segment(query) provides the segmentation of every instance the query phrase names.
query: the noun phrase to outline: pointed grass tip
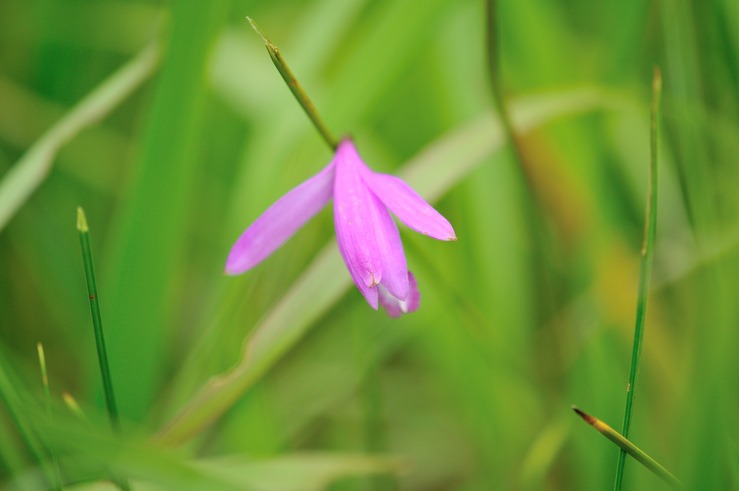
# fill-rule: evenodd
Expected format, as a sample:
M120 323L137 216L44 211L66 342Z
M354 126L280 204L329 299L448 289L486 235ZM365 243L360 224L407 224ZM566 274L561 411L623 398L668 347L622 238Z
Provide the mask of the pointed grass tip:
M573 405L571 407L573 411L589 424L595 426L597 419L581 410L577 407L577 406Z
M267 47L271 47L275 49L276 49L272 43L266 36L256 23L251 17L247 16L246 15L246 20L249 22L252 27L260 36L263 40L265 44Z
M85 213L82 207L77 207L77 228L79 232L88 232L89 230L87 222Z
M62 392L62 398L67 407L69 408L72 413L81 418L84 418L85 416L79 404L73 396L67 392Z
M41 370L42 382L44 387L48 387L48 378L46 366L45 355L43 346L41 342L37 342L37 348L40 370Z

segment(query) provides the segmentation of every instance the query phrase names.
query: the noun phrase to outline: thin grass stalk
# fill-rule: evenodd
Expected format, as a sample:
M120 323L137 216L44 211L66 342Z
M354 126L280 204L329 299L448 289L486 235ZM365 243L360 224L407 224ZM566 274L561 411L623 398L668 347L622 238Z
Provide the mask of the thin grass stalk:
M650 157L649 186L647 204L645 216L645 226L644 239L641 251L640 275L632 353L622 433L624 437L628 438L632 416L636 382L641 355L648 298L648 293L652 267L656 233L659 176L658 169L658 120L660 104L662 79L660 69L655 66L652 83L652 100L650 130ZM618 491L622 490L625 463L627 452L622 448L618 457L614 489Z
M77 213L77 227L79 234L89 298L99 364L103 385L106 406L109 418L114 429L118 430L120 426L119 417L109 365L101 318L96 279L89 235L89 230L84 210L78 206Z
M512 145L514 152L514 157L517 161L521 169L525 174L524 159L520 143L507 106L504 94L500 67L501 57L498 18L498 0L486 0L486 41L488 74L491 87L491 92L505 135Z
M50 420L52 416L51 409L51 399L46 364L45 355L42 343L37 343L37 348L40 370L44 392L46 417ZM58 459L56 453L50 443L49 447L49 451L52 463L53 485L53 489L58 490L62 490L61 476Z
M378 455L387 451L385 430L382 419L383 408L382 377L380 361L376 353L377 347L377 338L373 326L357 324L354 328L354 339L355 363L359 373L366 369L366 374L360 386L360 405L362 413L363 431L363 450L369 455ZM368 475L366 489L374 491L392 491L398 489L397 483L393 475Z
M330 132L323 122L321 118L307 94L302 88L278 49L266 36L254 21L250 17L246 17L251 26L260 36L263 40L270 57L281 76L299 103L327 144L332 150L336 150L338 143L336 139Z
M104 392L104 396L109 419L113 428L116 432L120 431L120 424L119 415L115 399L113 384L110 372L106 346L104 336L98 296L96 279L89 236L89 228L83 208L78 206L77 213L77 227L79 234L89 298L97 351ZM124 491L130 490L130 486L126 480L114 475L112 479L117 486Z

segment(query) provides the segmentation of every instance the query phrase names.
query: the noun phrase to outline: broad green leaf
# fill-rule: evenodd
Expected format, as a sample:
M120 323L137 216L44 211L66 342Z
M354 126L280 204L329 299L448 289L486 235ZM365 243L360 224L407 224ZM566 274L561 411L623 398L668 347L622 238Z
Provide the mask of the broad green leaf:
M177 273L184 245L192 189L205 161L201 156L200 145L207 130L204 126L205 97L207 93L206 72L212 45L227 16L228 1L221 0L205 4L182 2L173 4L168 47L144 129L140 151L133 173L133 182L124 195L113 232L114 238L104 273L98 275L106 293L107 312L105 322L112 378L116 386L121 416L140 420L148 410L164 359L161 354L167 317L171 312L168 301L177 285Z

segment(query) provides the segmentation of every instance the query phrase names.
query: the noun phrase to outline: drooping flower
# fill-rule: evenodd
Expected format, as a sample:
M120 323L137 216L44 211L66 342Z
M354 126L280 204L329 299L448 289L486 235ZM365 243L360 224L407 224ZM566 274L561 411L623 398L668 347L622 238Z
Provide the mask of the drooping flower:
M456 240L455 232L449 222L402 180L394 176L373 172L363 162L351 140L345 138L338 146L331 162L321 171L284 195L262 214L240 237L231 249L226 265L226 273L233 275L243 273L258 264L283 244L334 197L334 217L338 247L354 282L371 307L377 309L379 303L393 318L415 310L419 307L420 296L415 279L408 269L398 229L389 211L413 230L440 240Z

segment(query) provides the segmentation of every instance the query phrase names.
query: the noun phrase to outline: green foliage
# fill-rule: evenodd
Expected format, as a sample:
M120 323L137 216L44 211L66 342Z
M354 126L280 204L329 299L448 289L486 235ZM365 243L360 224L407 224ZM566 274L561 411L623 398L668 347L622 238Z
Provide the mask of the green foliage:
M659 209L653 274L629 438L692 489L729 489L737 485L739 311L734 287L739 271L739 202L736 191L739 113L735 2L688 3L499 2L499 75L527 167L524 181L494 115L485 52L484 1L359 0L171 2L40 2L10 2L0 17L0 484L25 490L53 486L55 455L66 489L110 489L110 476L125 476L133 489L475 489L605 489L612 486L618 449L575 420L569 409L573 402L620 428L632 341L649 164L649 106L652 65L661 65L663 76ZM270 259L239 278L222 274L230 244L272 201L328 163L329 151L279 76L246 16L255 19L281 52L333 135L351 132L367 163L379 171L401 174L450 219L460 240L444 244L400 230L423 298L420 311L397 320L369 309L352 284L335 250L330 212L321 213ZM120 435L107 423L75 222L76 207L84 206L90 226L100 305L121 421ZM632 461L625 468L624 489L659 489L660 480ZM44 345L51 404L38 377L37 341ZM66 391L82 405L83 419L61 403Z

